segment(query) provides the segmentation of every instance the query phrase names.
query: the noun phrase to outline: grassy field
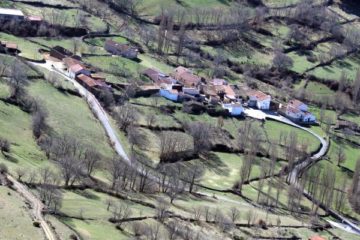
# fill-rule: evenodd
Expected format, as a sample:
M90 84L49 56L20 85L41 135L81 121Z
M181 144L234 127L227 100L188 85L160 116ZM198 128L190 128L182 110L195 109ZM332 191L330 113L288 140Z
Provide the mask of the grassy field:
M31 116L21 110L17 107L12 105L6 104L0 100L0 137L8 140L11 144L11 152L7 157L0 153L0 160L5 163L10 169L14 170L20 166L24 167L28 169L36 168L43 165L47 163L45 155L39 148L33 137L32 129L31 124Z
M202 185L216 189L224 190L225 189L231 189L234 185L240 178L240 171L243 161L243 156L234 154L226 153L213 153L217 156L216 160L212 159L201 161L206 167L206 171L204 175L201 179L201 183ZM260 177L261 166L260 165L265 163L270 165L270 160L265 158L256 158L255 162L253 163L253 167L250 178ZM282 165L278 164L275 171L279 170Z
M1 32L0 33L0 40L2 41L6 41L15 43L18 45L18 49L21 51L20 56L22 56L31 59L38 60L42 60L43 58L41 54L39 52L39 48L40 50L41 46L35 43L29 41L23 38L21 38L8 34Z
M33 221L31 217L29 208L23 201L20 195L14 191L6 187L0 186L0 220L1 224L0 233L0 238L5 240L17 240L21 239L23 240L44 239L44 235L41 228L37 228L33 226Z
M109 196L105 194L96 192L92 190L86 190L82 191L63 191L64 197L62 206L60 210L64 213L71 217L82 217L86 219L93 219L106 220L112 217L111 209L107 211L107 201L110 200L113 202L111 208L114 204L125 203L131 206L132 213L131 217L151 216L155 214L153 209L137 204L135 204L129 201L125 201Z
M76 53L80 55L85 54L107 54L107 52L102 48L104 47L93 47L90 45L80 40L79 39L75 40L71 38L62 38L58 39L48 38L43 38L37 37L39 38L29 38L33 41L37 43L48 47L49 49L56 46L60 46L73 52L76 44Z
M288 135L292 132L293 132L297 135L298 141L299 144L304 143L308 143L309 147L308 151L311 152L316 150L319 148L320 144L319 140L308 132L283 124L275 121L266 121L264 128L268 136L273 142L277 142L279 139L281 132L282 132Z
M23 3L16 3L16 7L21 10L27 15L34 15L41 16L47 21L52 24L59 24L64 26L85 28L93 32L104 31L106 30L106 26L105 22L101 19L80 9L72 8L74 9L62 9L46 7L41 8L27 4Z
M81 98L60 92L51 85L43 80L39 80L29 86L29 90L30 94L40 100L46 108L48 112L48 123L55 135L62 135L66 134L74 137L81 142L86 145L94 147L105 156L112 157L114 153L113 149L111 148L104 130L101 125L91 112L86 102Z
M62 218L61 220L67 225L72 228L76 230L79 235L85 240L94 240L113 239L122 240L129 239L129 236L123 234L118 230L116 229L114 225L110 223L106 220L88 220L84 221L70 218Z

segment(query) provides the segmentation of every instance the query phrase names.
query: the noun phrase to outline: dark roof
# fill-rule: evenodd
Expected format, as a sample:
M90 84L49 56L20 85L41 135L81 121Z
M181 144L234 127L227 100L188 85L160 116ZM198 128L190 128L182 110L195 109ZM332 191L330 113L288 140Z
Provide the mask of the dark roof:
M80 81L84 83L89 87L103 87L106 85L100 81L95 80L92 78L83 74L81 74L76 78Z
M106 41L106 45L109 45L113 47L122 52L130 50L137 51L137 49L133 47L126 43L118 43L110 39Z

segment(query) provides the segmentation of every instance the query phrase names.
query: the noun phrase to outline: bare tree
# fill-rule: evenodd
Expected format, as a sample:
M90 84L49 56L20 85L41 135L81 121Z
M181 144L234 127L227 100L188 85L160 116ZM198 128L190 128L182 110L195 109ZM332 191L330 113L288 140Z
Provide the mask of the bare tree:
M95 149L89 148L85 150L83 161L84 167L86 168L86 172L88 176L91 176L94 171L100 166L100 161L102 158L101 154L97 151Z
M190 153L190 152L193 148L193 142L183 133L165 131L161 133L160 138L160 158L161 162L165 162L174 161Z
M1 138L0 139L0 150L3 155L6 153L10 152L10 146L11 146L9 141L7 139Z
M23 168L17 168L15 171L18 179L21 183L22 178L26 175L27 171Z
M283 53L279 51L278 51L274 53L276 54L275 55L273 59L273 66L280 71L284 71L290 69L293 65L293 61L290 57Z
M343 163L346 161L346 154L343 148L344 147L339 146L338 148L337 146L336 153L337 166L341 166L339 165Z
M206 152L210 149L211 145L210 141L211 137L212 126L209 125L205 123L199 122L193 122L189 123L186 123L185 126L186 131L193 137L194 141L194 150L195 154L198 154Z
M112 221L116 222L118 227L121 228L124 222L123 220L127 219L128 218L132 215L132 211L130 205L125 202L121 202L117 204L116 204L113 206L111 211L112 213Z
M240 212L236 207L232 207L230 210L229 215L232 222L233 223L235 224L240 218Z
M168 215L168 210L170 206L169 204L164 198L158 197L156 202L157 218L160 222L164 222Z
M115 117L121 130L125 131L126 132L128 127L136 122L138 118L138 114L135 108L131 106L130 102L125 104L116 108L115 113Z
M83 175L85 171L81 161L78 160L71 157L64 157L59 159L57 163L58 163L60 170L60 172L63 178L65 187L72 186L76 181L80 180Z

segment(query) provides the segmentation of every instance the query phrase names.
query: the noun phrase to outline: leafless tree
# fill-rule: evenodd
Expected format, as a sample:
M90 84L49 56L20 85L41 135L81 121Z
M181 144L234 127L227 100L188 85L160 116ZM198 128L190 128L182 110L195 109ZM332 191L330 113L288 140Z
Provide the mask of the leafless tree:
M244 155L244 160L240 170L240 179L237 185L237 190L241 193L243 185L249 178L252 170L253 163L255 159L255 156L251 153Z
M279 51L278 51L274 53L276 54L275 55L273 59L273 66L280 71L282 71L290 69L293 65L293 61L290 57L283 53Z
M10 146L11 146L9 141L7 139L1 138L0 139L0 150L3 155L6 153L10 152Z
M175 159L180 158L185 154L189 153L193 148L193 143L186 135L182 133L165 131L161 133L160 138L160 156L161 162L167 162L177 160Z
M192 210L194 217L194 218L196 221L200 221L202 215L202 211L203 212L201 207L193 207Z
M126 132L128 127L132 124L136 123L136 122L138 118L138 114L135 108L131 106L130 102L125 104L116 108L115 111L115 117L121 130L122 130Z
M157 121L157 118L155 114L149 113L151 114L146 115L146 120L148 127L151 127L155 125Z
M157 218L160 222L164 222L168 215L168 210L170 206L169 204L164 198L158 197L156 202Z
M189 183L189 193L193 193L194 192L194 188L195 186L203 175L205 171L205 170L204 166L200 165L197 165L193 166L189 166L184 172L184 177L185 181Z
M134 152L134 147L137 146L140 148L144 148L147 144L148 143L146 135L137 127L133 125L130 125L127 129L127 136L131 147L131 151Z
M62 157L64 158L60 158L57 162L59 166L61 175L63 178L65 187L71 186L77 181L79 181L84 174L85 171L82 162L78 160L71 157Z
M235 224L240 218L240 212L236 207L232 207L230 210L229 215L232 222L233 223Z
M44 184L39 187L39 189L40 199L50 208L56 213L61 206L62 200L62 192L55 187L55 186L47 184Z
M112 214L112 220L116 222L117 222L118 227L122 228L121 227L123 224L125 219L129 218L132 214L132 211L130 205L125 202L121 202L119 203L114 205L111 210Z
M343 148L344 147L337 147L336 152L336 153L337 166L341 166L339 165L343 163L346 161L346 154Z
M21 183L22 178L26 175L27 171L23 168L17 168L15 171L18 179Z
M97 151L96 150L91 148L87 148L85 151L83 161L84 167L86 168L86 172L88 176L91 176L94 171L98 168L100 167L100 162L102 158L101 154Z
M193 137L194 141L194 152L197 154L203 153L208 151L209 150L210 150L211 145L210 141L211 137L212 126L208 124L200 122L193 122L189 123L186 123L185 126L186 131Z

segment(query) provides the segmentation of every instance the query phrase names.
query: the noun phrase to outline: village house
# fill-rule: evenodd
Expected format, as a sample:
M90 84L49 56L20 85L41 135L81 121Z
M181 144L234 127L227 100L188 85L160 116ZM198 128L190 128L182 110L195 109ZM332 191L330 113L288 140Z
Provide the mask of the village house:
M118 43L112 40L107 40L104 47L106 51L114 55L118 55L127 58L132 59L136 59L138 55L138 49L129 45L129 44Z
M88 90L101 89L106 89L104 88L110 89L111 87L104 83L104 82L96 80L86 75L82 74L81 74L77 76L76 79L80 84Z
M288 104L286 105L285 112L286 117L294 121L305 123L312 123L316 121L316 117L308 111L308 106L302 102L298 100L292 99L294 100L290 100Z
M228 111L231 116L240 116L242 115L244 110L242 105L239 103L231 103L227 104L222 104L223 109L229 110Z
M195 75L188 69L181 66L177 68L176 68L173 73L172 76L173 77L186 88L192 88L197 89L199 85L201 82L201 77Z
M16 43L9 42L5 41L1 41L0 44L0 52L8 54L16 55L17 54L21 51L18 50L18 47Z
M42 22L43 20L43 18L39 16L27 16L26 19L27 20L31 22Z
M228 85L227 81L223 79L213 79L212 81L213 87L214 85L217 92L223 100L228 99L226 100L232 101L236 100L236 95L234 91L230 85Z
M80 74L84 75L89 76L91 75L91 72L83 66L80 64L76 64L71 66L67 69L67 73L69 77L75 79L77 75L82 75Z
M144 71L143 70L143 75L147 77L153 81L157 86L167 85L170 86L176 84L177 82L175 79L157 70L150 68L149 68Z
M251 107L255 107L261 110L270 110L271 96L264 93L260 91L256 90L251 90L247 92L247 95L249 99L248 102L248 106Z
M60 46L56 46L52 48L51 48L50 52L50 56L57 59L62 60L65 58L72 58L80 61L81 59L81 57L74 54L70 51Z
M177 102L179 99L179 92L177 90L173 89L160 89L160 95L165 98L172 101Z
M143 86L139 86L139 87L136 91L135 97L149 97L153 95L158 94L161 88L155 85L141 85Z
M96 80L104 81L105 82L106 81L106 77L98 73L93 73L89 76L92 78Z
M75 79L77 75L83 74L89 76L91 76L91 71L84 66L82 62L78 60L71 57L67 57L62 60L64 67L64 69L69 77Z
M25 17L24 13L20 10L16 9L0 8L0 20L12 21L22 21L26 18Z

